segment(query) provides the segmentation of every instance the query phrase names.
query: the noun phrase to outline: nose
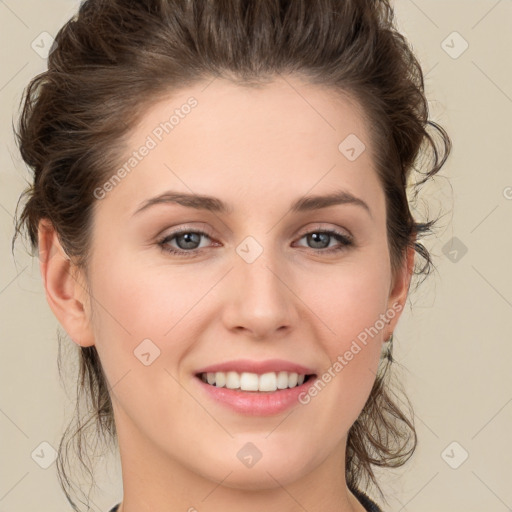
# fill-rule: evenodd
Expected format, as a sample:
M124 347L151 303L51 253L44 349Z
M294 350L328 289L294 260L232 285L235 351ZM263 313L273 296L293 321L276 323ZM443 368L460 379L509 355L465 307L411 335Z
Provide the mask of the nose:
M279 266L275 259L270 259L262 255L256 261L249 263L240 258L236 263L227 284L228 289L226 293L227 300L224 302L222 316L224 324L228 330L242 332L253 338L260 339L266 339L289 331L293 329L299 317L297 309L297 299L293 292L293 287L290 276L283 270L283 265Z

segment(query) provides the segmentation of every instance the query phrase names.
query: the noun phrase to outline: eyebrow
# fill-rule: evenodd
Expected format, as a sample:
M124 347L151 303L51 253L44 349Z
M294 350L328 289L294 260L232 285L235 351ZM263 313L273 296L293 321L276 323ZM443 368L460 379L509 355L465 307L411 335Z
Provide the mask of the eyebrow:
M219 199L211 196L168 191L160 195L146 200L132 215L136 215L154 205L161 204L178 204L190 208L224 214L228 214L232 212L232 208L230 206ZM290 208L292 212L297 213L325 208L336 205L352 204L364 208L372 218L372 214L368 204L348 191L340 190L333 193L325 195L315 195L305 196L295 201Z

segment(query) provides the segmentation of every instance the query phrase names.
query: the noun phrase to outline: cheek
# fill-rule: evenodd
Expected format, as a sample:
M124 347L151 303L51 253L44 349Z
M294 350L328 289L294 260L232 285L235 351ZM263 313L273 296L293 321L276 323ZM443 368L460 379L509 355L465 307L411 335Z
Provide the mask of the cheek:
M167 367L173 372L172 366L180 361L186 349L187 338L176 335L182 327L181 318L187 319L187 311L198 299L199 288L184 286L181 278L171 279L168 269L137 265L134 258L116 256L116 260L107 258L98 251L95 262L95 274L91 275L94 313L93 320L96 348L98 352L108 380L111 385L123 380L123 393L134 398L137 394L137 389L130 390L131 383L145 382L164 393L172 379L162 370ZM172 339L172 359L166 353Z
M118 413L132 415L132 420L138 422L141 410L151 410L150 416L156 425L171 424L172 411L157 404L162 403L174 404L173 409L185 407L190 401L173 378L176 374L175 369L186 353L191 338L197 337L186 315L191 305L198 301L199 288L183 286L180 279L171 279L164 269L136 266L133 261L120 257L116 261L97 266L98 271L93 279L95 304L94 326L96 338L96 347L116 405L122 404ZM154 402L154 390L158 390L158 403ZM185 332L187 336L179 336Z
M312 305L311 310L320 318L321 322L316 321L316 326L321 324L322 336L317 331L317 337L330 361L324 369L325 381L336 381L333 387L344 395L343 399L348 401L359 400L353 392L358 389L362 394L369 393L376 373L386 326L386 312L389 284L389 276L385 261L366 266L360 261L349 268L348 266L335 273L331 272L329 279L324 279L323 293L319 293L317 288L308 287L303 289L304 302ZM314 290L307 295L306 289ZM347 395L345 390L352 390ZM317 278L316 285L321 284Z
M317 273L307 282L303 283L301 294L305 301L331 331L332 338L346 341L357 336L366 329L374 326L387 307L389 284L389 270L385 262L367 262L361 258L341 266L334 271L330 269L323 274ZM377 328L382 330L382 322L378 322Z
M317 342L328 356L328 360L323 367L315 390L311 389L303 401L312 404L317 424L313 429L319 437L325 435L325 425L330 425L334 432L347 432L360 414L369 396L375 381L382 346L383 330L386 324L380 317L385 313L388 282L380 276L379 272L347 272L329 281L329 288L324 295L309 296L317 301L312 309L322 320L321 335L317 334ZM329 330L323 328L324 324L328 326ZM337 442L334 435L332 442Z
M95 283L95 295L104 306L102 315L109 327L120 333L121 338L130 337L133 342L147 338L161 339L174 328L200 298L208 288L204 282L204 287L189 275L191 269L178 270L163 266L155 267L140 264L133 260L120 258L114 262L98 266L102 271L97 272Z

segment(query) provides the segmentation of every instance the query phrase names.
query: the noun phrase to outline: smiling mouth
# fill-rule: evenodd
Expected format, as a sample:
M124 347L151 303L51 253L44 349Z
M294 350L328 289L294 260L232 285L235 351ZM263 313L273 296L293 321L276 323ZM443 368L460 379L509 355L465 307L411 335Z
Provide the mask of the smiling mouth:
M272 393L301 386L317 375L315 374L300 374L293 372L282 371L280 372L268 372L263 374L259 374L248 372L241 372L229 371L227 372L216 372L198 373L195 376L210 386L229 389L236 391L252 393Z

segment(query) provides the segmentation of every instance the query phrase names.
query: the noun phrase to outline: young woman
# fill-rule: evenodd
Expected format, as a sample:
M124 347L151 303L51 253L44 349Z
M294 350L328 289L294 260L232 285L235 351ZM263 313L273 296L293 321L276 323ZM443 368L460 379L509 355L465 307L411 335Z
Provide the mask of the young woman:
M78 416L77 431L67 430L59 448L59 478L74 511L80 510L66 467L68 438L79 446L89 426L93 437L119 445L124 497L112 512L216 511L381 511L363 490L370 481L380 490L371 466L398 467L415 452L416 435L412 419L395 403L389 380L393 335L409 293L416 253L425 260L417 274L428 274L431 257L420 241L435 221L420 222L412 217L407 196L413 178L418 188L440 170L450 152L450 140L444 129L429 119L421 67L403 36L395 30L393 8L383 0L85 0L77 15L60 30L45 72L34 79L27 90L18 132L21 155L35 173L16 230L26 229L38 256L48 303L77 350L80 364L78 401L85 398L87 417ZM414 164L427 152L432 156L423 172Z

